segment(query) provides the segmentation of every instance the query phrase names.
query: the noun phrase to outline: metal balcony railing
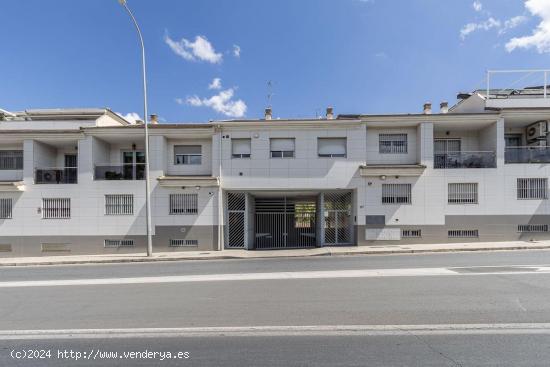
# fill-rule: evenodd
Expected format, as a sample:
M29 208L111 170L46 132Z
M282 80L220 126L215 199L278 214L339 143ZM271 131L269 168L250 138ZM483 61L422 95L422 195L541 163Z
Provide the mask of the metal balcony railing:
M116 165L108 164L95 165L94 180L141 180L145 179L145 164L120 164Z
M77 167L48 167L44 168L35 168L35 184L76 184L77 182L78 171Z
M505 163L550 163L550 147L540 146L535 146L531 147L505 147Z
M468 152L463 151L459 152L434 153L434 168L439 169L471 168L496 168L496 156L495 152L489 151L472 151Z

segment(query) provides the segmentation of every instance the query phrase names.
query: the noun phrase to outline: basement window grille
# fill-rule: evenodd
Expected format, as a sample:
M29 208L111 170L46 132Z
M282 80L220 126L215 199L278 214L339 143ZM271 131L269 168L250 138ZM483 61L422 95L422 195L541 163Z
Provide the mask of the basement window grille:
M521 233L537 233L548 232L549 228L550 227L546 224L530 224L526 225L518 225L518 232Z
M130 239L105 239L104 242L104 247L107 248L132 247L134 247L134 240Z
M478 183L448 183L448 204L478 204Z
M548 182L548 178L517 178L517 199L547 199L548 195L547 192Z
M0 170L23 170L23 150L0 150Z
M12 204L13 200L10 198L4 198L0 199L0 219L11 219L12 217Z
M169 246L170 247L197 247L198 245L198 240L194 239L170 239Z
M382 184L382 204L411 204L412 199L411 197L412 185L410 184Z
M403 229L402 232L401 237L404 238L420 238L422 237L421 230L419 229Z
M408 139L407 134L379 134L379 154L406 154L408 151Z
M448 238L478 238L479 236L479 232L476 228L476 230L465 230L462 229L458 230L449 230L448 233Z
M198 214L198 194L170 194L169 201L170 199L170 214L175 215Z
M134 200L133 195L129 194L110 194L105 196L105 215L132 215L134 210Z
M71 198L42 198L42 208L41 210L43 219L70 219L71 215Z

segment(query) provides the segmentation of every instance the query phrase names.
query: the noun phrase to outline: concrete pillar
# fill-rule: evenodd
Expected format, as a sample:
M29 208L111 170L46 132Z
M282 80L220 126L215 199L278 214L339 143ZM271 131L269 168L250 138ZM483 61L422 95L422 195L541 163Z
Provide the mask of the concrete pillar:
M505 136L504 127L504 118L500 117L495 124L495 128L496 150L496 159L497 167L504 167L505 153L505 141L504 134Z
M419 146L417 149L417 155L418 163L424 165L429 168L433 168L434 152L434 144L433 123L429 122L420 123L417 129L417 143Z

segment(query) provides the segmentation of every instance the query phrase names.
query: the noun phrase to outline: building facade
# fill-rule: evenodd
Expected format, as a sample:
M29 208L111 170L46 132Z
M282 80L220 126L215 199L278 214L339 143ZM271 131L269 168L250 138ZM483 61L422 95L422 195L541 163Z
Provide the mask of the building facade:
M427 103L422 113L390 115L333 115L331 108L323 119L272 119L270 108L263 119L150 125L150 165L154 251L303 248L321 246L395 244L549 239L550 211L548 200L550 149L547 132L550 118L550 100L540 87L518 91L485 91L459 95L459 102L450 109L444 103L436 114ZM146 251L144 125L130 123L107 109L70 110L33 110L11 113L0 109L0 256L34 256L58 254L89 254Z

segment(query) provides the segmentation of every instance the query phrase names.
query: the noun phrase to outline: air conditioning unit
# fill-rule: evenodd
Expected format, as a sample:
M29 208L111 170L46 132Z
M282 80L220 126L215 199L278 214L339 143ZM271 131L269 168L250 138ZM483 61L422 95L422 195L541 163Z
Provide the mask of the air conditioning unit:
M546 120L542 121L539 121L530 125L526 128L526 134L527 142L532 142L534 141L546 139L547 130L548 126L548 122Z

